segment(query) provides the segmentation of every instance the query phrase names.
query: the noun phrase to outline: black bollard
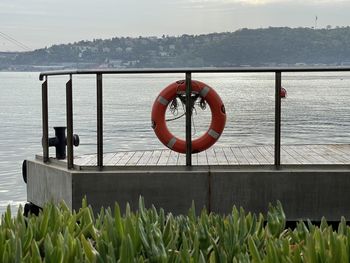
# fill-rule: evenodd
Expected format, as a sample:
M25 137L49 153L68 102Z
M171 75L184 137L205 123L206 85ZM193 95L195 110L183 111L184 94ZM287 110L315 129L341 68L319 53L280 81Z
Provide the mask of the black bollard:
M23 213L24 217L27 217L31 214L37 216L39 215L40 211L42 211L42 208L30 202L29 202L25 204Z
M49 146L54 146L56 149L56 158L59 159L65 159L66 157L66 145L67 143L65 129L66 131L66 127L54 127L55 131L55 137L49 138ZM79 146L79 144L80 140L78 135L74 134L73 137L73 145L75 146Z

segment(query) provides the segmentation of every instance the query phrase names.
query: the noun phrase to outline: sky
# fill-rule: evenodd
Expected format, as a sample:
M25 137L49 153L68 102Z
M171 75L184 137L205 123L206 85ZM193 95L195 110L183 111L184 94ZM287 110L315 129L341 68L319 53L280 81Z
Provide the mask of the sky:
M22 51L48 47L55 44L70 43L85 40L101 39L116 37L160 36L164 35L177 36L184 34L203 34L217 32L232 32L241 28L260 28L285 26L292 27L311 27L324 28L328 25L335 26L350 26L350 0L219 0L0 0L0 51Z

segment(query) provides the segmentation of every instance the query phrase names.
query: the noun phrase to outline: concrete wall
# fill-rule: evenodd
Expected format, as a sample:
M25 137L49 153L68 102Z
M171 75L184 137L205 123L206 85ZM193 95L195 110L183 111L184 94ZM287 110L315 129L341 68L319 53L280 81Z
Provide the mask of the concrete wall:
M269 202L274 204L279 199L282 203L286 214L289 220L296 220L308 218L314 220L320 220L323 215L328 220L338 221L342 215L350 220L350 172L346 170L338 170L308 169L304 170L287 168L280 170L272 170L264 171L259 170L235 171L212 171L211 176L211 206L213 211L221 213L227 213L231 209L233 204L240 206L249 211L266 214Z
M65 169L58 166L50 165L46 165L39 161L27 161L27 200L41 207L46 203L44 202L52 201L57 203L61 200L64 200L69 207L72 207L72 174Z
M320 167L314 166L306 167L290 166L277 170L272 166L256 167L252 166L244 167L195 167L189 170L183 167L147 167L135 169L129 168L99 172L95 171L81 171L77 170L69 171L54 164L46 165L39 161L28 161L28 200L39 206L50 200L57 202L63 199L71 208L78 209L81 204L81 199L86 195L94 210L98 212L101 206L113 206L116 200L123 210L128 201L132 209L137 209L139 195L144 196L147 207L153 204L158 208L163 207L165 211L177 214L187 213L193 200L198 210L204 207L219 213L230 213L233 205L242 206L247 211L266 213L269 202L275 203L277 199L282 202L288 220L295 220L308 218L312 220L320 220L322 216L334 221L339 220L342 215L350 219L350 170L346 167L337 166L327 167Z
M88 198L88 201L95 210L99 210L101 206L113 206L116 200L123 211L127 202L129 203L132 209L138 209L138 204L139 196L143 196L147 206L154 204L156 208L163 208L165 211L177 214L186 213L191 206L193 200L197 207L201 208L206 206L208 202L208 177L206 173L202 171L197 171L190 173L183 171L178 171L155 171L151 172L137 171L101 172L97 174L89 172L87 173L78 173L73 176L73 208L80 207L82 198L85 194Z

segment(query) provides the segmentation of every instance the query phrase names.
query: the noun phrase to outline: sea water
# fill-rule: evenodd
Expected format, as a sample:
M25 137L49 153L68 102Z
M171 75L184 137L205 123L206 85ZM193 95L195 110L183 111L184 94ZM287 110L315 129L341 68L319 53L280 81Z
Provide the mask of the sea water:
M287 91L287 98L282 99L282 144L317 144L350 143L350 73L282 73L282 85ZM9 203L13 208L26 202L26 186L22 178L21 170L22 160L33 159L35 155L42 152L41 143L42 130L41 109L41 84L38 73L18 72L0 72L0 214L4 211ZM150 117L153 102L161 90L172 82L184 78L183 74L142 74L138 75L103 75L104 152L109 152L133 150L164 149L152 130ZM274 144L274 73L241 73L239 74L193 74L192 78L202 81L215 89L221 97L225 105L227 116L226 129L215 146L251 145ZM74 150L77 155L96 152L96 75L73 76L74 122L74 132L80 136L81 145ZM48 78L49 108L49 122L50 136L54 136L53 126L66 126L65 84L68 80L68 76ZM204 110L196 106L193 116L193 138L198 137L207 129L210 122L210 111L209 106ZM185 117L167 123L170 130L179 137L185 137ZM167 114L167 118L174 118L183 114L183 106L179 102L177 115Z

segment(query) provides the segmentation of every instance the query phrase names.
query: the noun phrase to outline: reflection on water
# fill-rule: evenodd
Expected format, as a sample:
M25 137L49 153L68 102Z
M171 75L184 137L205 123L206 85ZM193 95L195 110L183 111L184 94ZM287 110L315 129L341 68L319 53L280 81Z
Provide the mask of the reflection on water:
M282 100L282 144L292 144L349 143L350 139L348 135L350 111L350 73L313 73L299 74L283 74L282 83L288 93L287 98ZM25 201L26 191L21 174L21 164L24 159L33 158L35 153L41 152L41 84L38 80L38 73L0 73L0 195L0 212L4 211L8 202L16 205ZM159 149L164 147L156 138L151 127L150 115L152 105L160 90L172 82L183 78L183 74L160 74L162 75L104 76L104 151L109 152L127 150ZM218 146L237 145L273 144L274 134L274 74L193 74L193 79L201 80L217 90L225 104L227 115L227 123L223 134L217 144ZM96 152L96 106L95 87L96 81L94 76L73 76L74 113L74 131L81 137L81 146L75 149L76 154ZM65 83L68 77L51 77L49 81L49 116L50 136L54 135L53 126L65 126ZM194 137L199 136L206 130L210 122L210 113L208 109L204 111L198 108L193 118L194 128ZM184 137L184 128L185 118L181 118L168 124L170 128L176 135ZM182 109L179 105L179 115Z

